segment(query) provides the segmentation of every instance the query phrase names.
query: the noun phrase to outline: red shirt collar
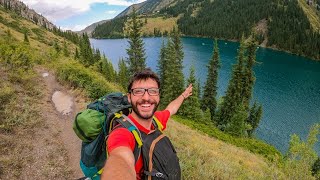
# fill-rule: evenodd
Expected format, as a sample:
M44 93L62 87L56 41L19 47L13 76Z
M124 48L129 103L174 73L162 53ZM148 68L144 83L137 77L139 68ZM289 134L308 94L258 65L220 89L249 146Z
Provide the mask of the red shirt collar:
M133 118L131 114L130 113L128 117L130 118L130 119L135 125L138 129L146 134L149 134L150 131L154 129L153 123L151 126L151 130L149 130L144 127L137 121Z

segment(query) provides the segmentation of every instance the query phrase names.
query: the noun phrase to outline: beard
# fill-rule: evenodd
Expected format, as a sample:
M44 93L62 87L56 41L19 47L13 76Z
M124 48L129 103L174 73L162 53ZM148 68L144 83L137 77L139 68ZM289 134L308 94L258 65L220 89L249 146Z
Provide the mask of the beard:
M132 105L132 109L136 115L140 118L144 120L148 120L152 118L154 114L155 111L157 110L159 103L156 102L151 100L146 101L144 100L140 100L142 101L138 101L135 103L130 104ZM147 103L154 104L154 107L151 113L141 113L138 108L138 104L144 104L142 103Z

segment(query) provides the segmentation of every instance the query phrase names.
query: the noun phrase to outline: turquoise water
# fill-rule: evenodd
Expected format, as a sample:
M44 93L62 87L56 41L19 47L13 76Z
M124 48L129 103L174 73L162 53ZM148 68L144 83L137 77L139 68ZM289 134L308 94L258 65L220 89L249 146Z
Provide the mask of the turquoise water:
M264 48L258 48L257 53L257 63L254 69L256 78L256 83L254 89L253 98L263 105L263 116L259 126L256 132L256 137L265 141L273 145L283 153L287 152L290 135L295 133L299 135L302 139L306 139L311 126L316 123L320 123L320 62L313 61L309 59L285 53ZM189 68L193 64L196 70L196 75L200 80L203 86L207 75L207 65L212 55L213 43L212 39L202 38L182 38L184 54L184 72L187 78L189 72ZM225 41L218 41L220 52L221 64L221 68L219 72L218 88L218 96L223 96L226 90L230 76L232 66L236 61L237 49L240 43ZM126 52L128 44L126 39L113 39L101 40L91 39L92 46L101 50L111 61L116 69L118 62L121 57L127 57ZM162 42L163 38L144 38L147 60L147 66L155 70ZM320 142L314 147L320 156Z

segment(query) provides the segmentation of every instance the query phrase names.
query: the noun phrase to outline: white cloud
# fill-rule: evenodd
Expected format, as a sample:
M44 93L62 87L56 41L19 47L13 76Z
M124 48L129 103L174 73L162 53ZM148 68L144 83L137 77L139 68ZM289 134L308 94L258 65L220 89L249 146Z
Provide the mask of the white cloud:
M139 3L144 1L146 0L79 0L75 1L67 0L20 0L23 2L33 9L39 13L40 13L46 17L51 21L55 22L59 20L65 19L70 17L90 10L90 5L94 3L106 3L109 5L114 5L129 6L133 4L134 3Z
M59 27L63 30L66 30L79 31L84 29L88 26L90 25L88 24L84 25L77 25L65 26Z
M116 14L118 12L116 11L106 11L107 14Z

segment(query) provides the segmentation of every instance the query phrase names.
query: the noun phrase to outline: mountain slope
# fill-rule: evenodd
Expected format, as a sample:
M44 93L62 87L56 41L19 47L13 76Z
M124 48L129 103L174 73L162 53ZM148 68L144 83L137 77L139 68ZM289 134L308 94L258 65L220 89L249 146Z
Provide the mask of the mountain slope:
M92 24L88 26L84 29L80 31L75 32L79 34L80 34L80 35L84 33L87 33L90 37L93 31L94 31L97 26L105 23L111 20L103 20Z
M246 38L251 35L263 46L290 52L299 55L306 56L313 59L320 60L320 35L319 28L320 24L319 13L315 8L311 8L302 0L281 1L273 0L240 0L236 1L230 0L182 0L184 1L176 0L162 6L160 10L155 12L151 9L143 13L144 8L148 3L152 8L156 3L150 0L143 4L139 4L140 16L142 20L152 18L176 18L177 26L184 36L199 36L224 39L233 40L239 40L243 34ZM100 27L99 31L104 35L96 36L92 36L95 38L108 38L112 32L112 29L104 29ZM160 35L164 33L163 28L154 23L153 27L149 27L144 29L153 29L155 33L152 34L158 36L160 31ZM125 21L122 25L118 22L117 26L122 28L117 31L118 37L123 37L123 32ZM120 14L123 18L125 14L129 14L130 7ZM264 29L257 30L262 23ZM108 26L113 26L113 22L108 22ZM150 30L145 34L150 36ZM117 21L115 17L114 22Z
M132 5L127 8L115 17L116 18L117 18L130 15L132 12L133 8L135 8L137 13L140 14L152 14L157 12L164 8L169 6L171 3L175 1L176 0L148 0L141 3Z
M10 9L10 10L15 12L21 16L27 19L28 19L38 25L50 29L56 28L56 26L49 21L44 17L41 15L40 15L33 10L28 8L25 4L17 0L0 0L0 5L1 5L6 9Z

